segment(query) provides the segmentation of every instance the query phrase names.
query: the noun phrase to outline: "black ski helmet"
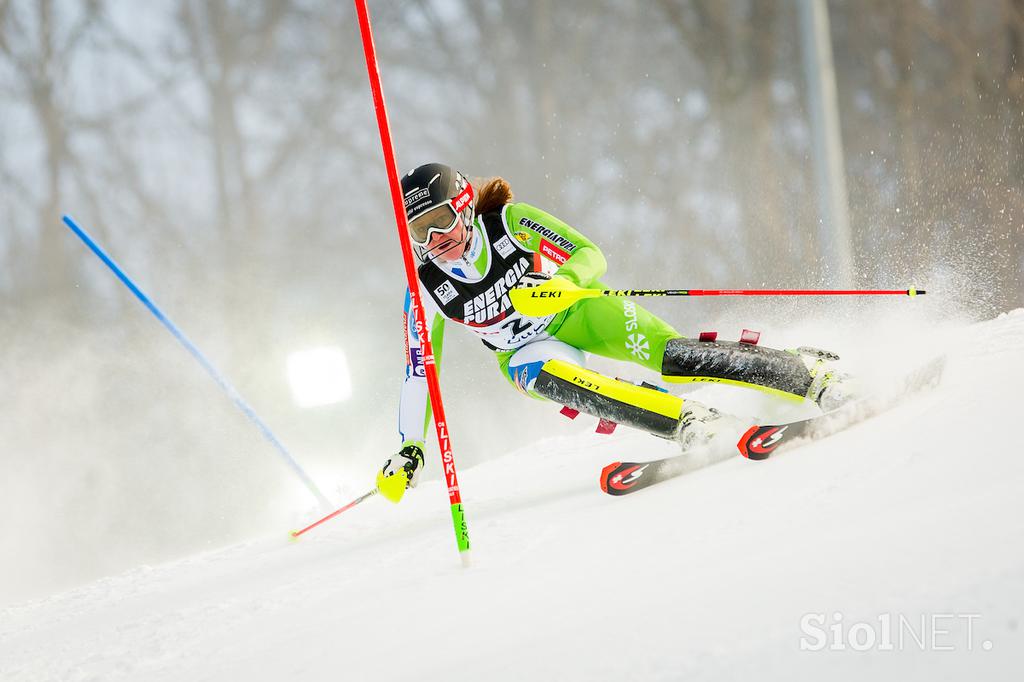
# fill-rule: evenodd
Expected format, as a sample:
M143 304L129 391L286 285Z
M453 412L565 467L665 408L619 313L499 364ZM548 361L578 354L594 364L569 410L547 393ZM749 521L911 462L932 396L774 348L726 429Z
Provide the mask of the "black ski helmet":
M432 232L451 230L456 217L461 217L468 233L472 228L475 215L475 199L473 187L467 178L451 167L436 162L419 166L403 176L401 182L404 204L414 249L421 260L426 258L425 248ZM445 224L415 225L417 219L432 211L445 214L445 221L449 215L453 221ZM451 211L434 211L446 205Z

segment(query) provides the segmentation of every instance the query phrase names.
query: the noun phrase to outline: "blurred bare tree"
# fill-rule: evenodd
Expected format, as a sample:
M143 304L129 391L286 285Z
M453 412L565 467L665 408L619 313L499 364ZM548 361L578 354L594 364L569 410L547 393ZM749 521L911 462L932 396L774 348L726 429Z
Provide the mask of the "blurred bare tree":
M509 174L520 197L551 209L612 246L633 251L651 270L686 274L698 282L806 281L818 275L802 81L792 4L770 0L663 0L644 11L619 0L580 5L537 0L517 5L421 2L381 7L376 17L401 158L409 166L425 158L446 158L477 175ZM152 226L134 246L153 255L186 234L184 255L161 278L185 271L240 317L249 317L244 298L228 301L199 255L218 253L217 267L244 289L259 284L276 293L290 280L280 249L300 252L308 274L324 263L325 251L358 267L378 247L369 240L339 241L378 218L387 201L343 202L383 183L362 170L379 164L373 131L365 129L367 106L351 8L274 0L247 2L183 0L146 9L146 31L133 29L134 11L122 3L6 2L0 5L1 84L8 99L0 172L11 191L3 209L11 225L3 244L11 266L1 288L7 294L67 290L74 265L65 235L51 227L68 204L85 209L97 230L128 224ZM1022 0L918 3L872 1L831 3L851 194L862 279L878 278L877 244L910 248L927 267L974 232L1003 230L1007 241L1000 279L1019 275L1019 221L1021 186ZM100 89L91 81L98 73L116 81Z
M7 1L0 3L0 52L4 57L6 77L3 84L4 100L24 106L25 118L14 122L25 127L4 130L5 150L15 149L15 141L23 135L31 136L34 150L18 150L23 156L33 152L39 161L35 168L14 164L7 153L0 167L9 203L4 209L11 223L6 231L8 280L9 290L58 300L67 295L71 281L67 239L58 230L42 228L58 224L62 206L70 183L82 184L85 180L73 171L77 159L73 150L73 136L78 132L74 103L65 87L70 77L72 66L99 14L99 2L87 3L74 19L55 17L55 0L41 0L32 7Z
M1024 251L1024 106L1020 72L1024 18L1019 0L992 0L980 3L944 2L870 2L833 2L837 64L854 223L862 274L880 282L895 265L886 254L900 254L898 275L972 264L977 276L975 293L984 294L988 311L1021 304L1022 255Z

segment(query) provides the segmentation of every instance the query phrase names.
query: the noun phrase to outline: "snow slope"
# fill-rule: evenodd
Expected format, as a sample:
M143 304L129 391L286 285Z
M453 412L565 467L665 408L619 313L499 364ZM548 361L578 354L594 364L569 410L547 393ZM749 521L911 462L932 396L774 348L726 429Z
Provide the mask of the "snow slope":
M598 491L597 472L611 460L656 458L672 452L672 446L625 429L609 438L586 432L539 442L460 473L474 548L472 569L459 567L445 491L437 480L426 482L398 506L373 499L294 544L278 536L112 577L67 593L0 611L0 680L148 680L665 679L1021 679L1024 674L1024 494L1024 466L1017 431L1022 415L1018 387L1024 383L1024 310L964 329L948 342L946 371L940 387L829 439L755 463L736 457L627 497L612 498ZM803 651L800 644L819 642L800 628L807 615L822 614L822 623L881 637L883 620L891 621L893 649Z

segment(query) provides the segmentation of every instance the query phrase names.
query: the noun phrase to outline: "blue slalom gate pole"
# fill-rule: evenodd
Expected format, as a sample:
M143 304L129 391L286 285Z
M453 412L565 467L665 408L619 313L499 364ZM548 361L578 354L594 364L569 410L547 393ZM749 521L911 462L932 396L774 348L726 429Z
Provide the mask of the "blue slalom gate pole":
M207 373L227 394L232 401L259 429L285 462L324 508L330 508L330 503L279 440L238 392L182 332L134 283L124 272L69 215L63 215L63 221L86 245L150 311L160 322L186 349L197 361Z

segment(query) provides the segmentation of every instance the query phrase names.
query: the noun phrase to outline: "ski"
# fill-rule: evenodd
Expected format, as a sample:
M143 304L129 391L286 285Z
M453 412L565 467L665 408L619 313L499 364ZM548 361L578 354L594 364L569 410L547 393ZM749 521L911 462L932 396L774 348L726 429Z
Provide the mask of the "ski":
M877 413L879 410L865 411L859 400L836 410L803 420L778 424L752 425L741 437L736 446L742 456L752 460L764 460L779 448L785 446L789 447L798 442L818 440L860 422Z
M855 403L830 412L806 419L787 423L751 426L741 437L736 446L742 456L752 460L764 460L779 448L785 446L789 447L798 442L818 440L860 422L877 413L879 410L864 411L862 405Z
M940 381L945 364L945 357L938 357L904 377L889 390L854 401L835 410L810 418L787 423L751 426L741 437L736 447L744 457L754 460L764 460L783 447L789 449L799 443L814 441L839 432L873 417L894 407L906 396L931 388Z
M675 461L685 457L685 454L673 457L644 463L630 462L615 462L604 467L601 473L600 483L602 491L608 494L616 496L623 495L645 488L653 484L678 475L669 471Z
M735 456L732 446L745 426L737 420L738 426L728 428L728 434L721 433L705 443L687 450L680 454L657 460L645 462L614 462L601 469L600 484L602 491L613 496L619 496L640 490L660 482Z
M614 462L601 469L600 484L602 491L613 496L625 495L731 456L731 448L721 447L731 442L745 458L762 461L785 445L787 449L831 435L864 421L893 407L906 396L935 386L941 378L945 363L945 357L938 357L905 377L889 390L854 401L830 412L806 419L781 424L753 425L746 429L737 441L730 441L723 436L714 439L697 450L657 460L645 462Z

